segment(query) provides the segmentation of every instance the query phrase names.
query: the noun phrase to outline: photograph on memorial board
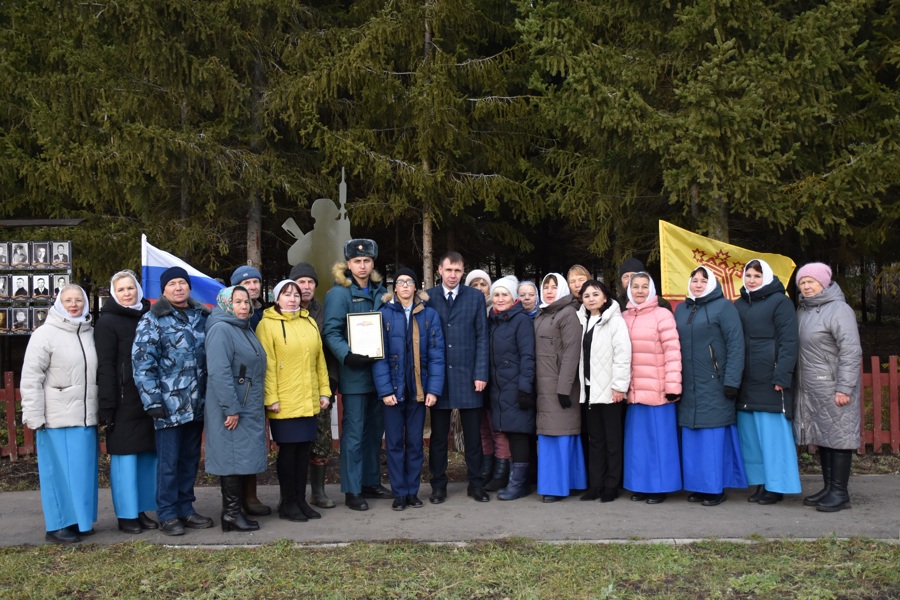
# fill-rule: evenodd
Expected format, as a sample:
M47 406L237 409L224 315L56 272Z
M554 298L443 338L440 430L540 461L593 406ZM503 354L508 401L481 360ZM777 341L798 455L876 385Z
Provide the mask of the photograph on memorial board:
M32 308L32 330L35 330L46 322L48 312L48 308Z
M32 258L31 263L34 268L50 268L50 248L48 242L32 242L32 249L31 254Z
M0 332L4 332L8 330L9 316L9 309L5 308L0 308Z
M0 300L4 300L10 298L10 280L9 276L5 275L0 275Z
M26 267L30 266L29 245L27 242L11 242L11 250L10 265L13 267Z
M53 295L54 297L58 295L61 289L63 289L69 282L69 275L53 275Z
M29 324L29 308L11 308L11 321L9 327L10 331L27 331L30 329Z
M49 280L49 275L34 275L32 278L32 288L31 297L37 299L49 299L51 296L51 290L48 282Z
M69 266L71 263L71 249L70 242L66 241L55 241L51 243L51 248L53 253L52 258L52 262L53 266Z
M28 298L30 295L30 277L26 275L17 274L10 276L12 284L11 289L13 290L12 297L15 298Z
M4 268L4 269L9 267L9 257L10 255L9 250L9 246L8 242L0 242L0 268Z

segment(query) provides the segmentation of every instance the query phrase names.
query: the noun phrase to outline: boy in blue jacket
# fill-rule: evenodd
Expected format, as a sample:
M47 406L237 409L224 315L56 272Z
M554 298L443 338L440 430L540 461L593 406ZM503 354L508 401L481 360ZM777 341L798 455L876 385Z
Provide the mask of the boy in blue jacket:
M436 311L425 304L428 298L424 291L417 295L418 281L415 272L408 268L401 268L394 274L394 294L387 293L383 298L385 303L380 308L384 336L385 358L374 363L372 369L377 393L384 403L384 425L388 472L394 497L392 508L400 512L408 506L420 507L424 504L418 497L422 465L424 460L423 439L425 408L434 405L442 391L444 383L444 343L440 319Z

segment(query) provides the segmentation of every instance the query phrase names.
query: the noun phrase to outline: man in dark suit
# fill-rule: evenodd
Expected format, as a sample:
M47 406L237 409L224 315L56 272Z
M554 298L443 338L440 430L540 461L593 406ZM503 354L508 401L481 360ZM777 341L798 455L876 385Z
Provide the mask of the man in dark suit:
M57 244L55 253L52 259L53 264L62 263L68 263L69 261L68 255L66 253L66 248L64 244Z
M465 259L458 253L452 251L442 256L438 269L443 283L428 290L429 299L427 304L436 310L441 318L445 345L445 381L442 395L431 409L430 465L432 493L429 499L432 504L442 504L447 498L447 481L448 441L452 409L458 409L463 432L469 496L480 502L487 502L490 498L483 488L484 482L480 476L483 458L480 431L480 417L489 368L488 356L489 352L488 326L484 296L479 290L461 285Z
M49 297L50 291L46 284L46 280L42 277L38 277L35 282L34 289L32 295L34 297Z

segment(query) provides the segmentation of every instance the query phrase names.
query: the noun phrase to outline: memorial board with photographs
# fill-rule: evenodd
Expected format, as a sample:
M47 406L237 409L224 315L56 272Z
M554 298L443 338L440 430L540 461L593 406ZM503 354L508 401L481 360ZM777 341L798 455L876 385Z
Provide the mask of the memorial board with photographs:
M13 332L22 333L30 331L29 314L29 308L25 307L15 307L10 310L10 318L9 331Z
M50 242L52 250L52 265L55 267L67 267L71 265L71 242L67 241L55 241Z
M32 330L35 330L46 322L47 317L49 308L32 308L31 322L32 324Z

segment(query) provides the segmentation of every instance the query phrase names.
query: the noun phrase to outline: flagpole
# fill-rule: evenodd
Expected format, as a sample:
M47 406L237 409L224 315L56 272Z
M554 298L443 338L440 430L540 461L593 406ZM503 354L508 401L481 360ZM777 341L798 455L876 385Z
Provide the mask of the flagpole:
M141 269L142 285L146 287L149 277L149 269L147 257L147 239L146 235L142 233L141 238L141 261L142 267Z

